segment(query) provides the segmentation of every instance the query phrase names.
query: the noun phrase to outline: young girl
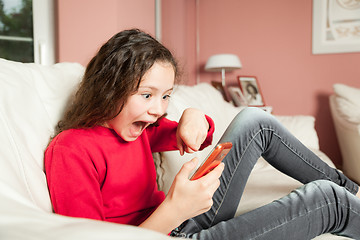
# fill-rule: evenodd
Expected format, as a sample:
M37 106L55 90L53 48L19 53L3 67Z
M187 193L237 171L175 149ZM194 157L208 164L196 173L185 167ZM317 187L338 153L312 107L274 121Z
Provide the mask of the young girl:
M194 159L184 164L176 176L167 196L157 188L156 173L151 152L179 150L181 154L200 150L211 144L214 125L212 119L195 109L186 109L178 123L168 120L164 117L175 81L179 76L177 64L169 50L146 33L133 29L118 33L105 43L87 66L83 79L72 103L58 127L56 135L50 143L45 153L45 169L52 203L55 212L67 216L82 217L138 226L177 236L198 239L309 239L326 232L360 239L360 200L356 195L359 187L336 169L331 168L305 147L270 115L256 108L248 108L240 112L225 132L220 142L233 142L233 148L221 164L202 178L191 182L188 177L198 161ZM261 155L277 169L306 184L279 200L234 218L235 213L250 172Z

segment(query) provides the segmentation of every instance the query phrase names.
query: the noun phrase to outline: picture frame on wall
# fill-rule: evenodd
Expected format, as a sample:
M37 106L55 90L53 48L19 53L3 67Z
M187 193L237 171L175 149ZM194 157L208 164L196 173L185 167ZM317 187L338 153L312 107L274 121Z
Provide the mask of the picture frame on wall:
M353 52L360 52L360 1L356 0L313 0L312 47L312 54L319 54L344 53Z
M254 76L238 76L238 83L241 90L246 101L248 106L257 106L255 107L265 106L265 101L258 82L256 77Z

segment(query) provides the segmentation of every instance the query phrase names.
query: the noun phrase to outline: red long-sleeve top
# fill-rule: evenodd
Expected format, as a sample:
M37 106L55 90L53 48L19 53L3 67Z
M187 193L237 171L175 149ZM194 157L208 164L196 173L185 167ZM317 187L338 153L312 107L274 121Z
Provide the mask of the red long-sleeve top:
M76 217L82 217L132 225L139 225L150 215L165 198L165 194L157 188L155 166L153 161L152 152L177 150L176 141L176 133L177 123L164 118L159 121L159 127L149 126L137 140L131 142L127 142L117 135L114 130L100 126L89 129L71 129L62 132L52 140L45 152L45 168L49 191L54 211L59 214ZM213 121L207 117L210 127L207 137L201 148L211 144L214 127Z

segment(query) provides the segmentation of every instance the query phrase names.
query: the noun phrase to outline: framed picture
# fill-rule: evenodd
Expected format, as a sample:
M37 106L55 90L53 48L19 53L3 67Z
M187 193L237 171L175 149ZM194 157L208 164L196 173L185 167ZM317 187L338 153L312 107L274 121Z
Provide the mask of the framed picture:
M248 105L246 100L242 92L239 87L230 86L229 88L228 86L228 91L231 98L232 99L235 106L246 106Z
M312 39L312 50L313 54L341 53L354 52L360 52L360 0L313 0L313 16Z
M254 76L238 76L238 82L244 96L246 100L248 106L264 106L265 104L264 99L262 94L256 77Z
M211 81L211 85L219 91L222 95L224 99L224 100L228 101L228 99L224 88L223 87L221 82L213 81Z

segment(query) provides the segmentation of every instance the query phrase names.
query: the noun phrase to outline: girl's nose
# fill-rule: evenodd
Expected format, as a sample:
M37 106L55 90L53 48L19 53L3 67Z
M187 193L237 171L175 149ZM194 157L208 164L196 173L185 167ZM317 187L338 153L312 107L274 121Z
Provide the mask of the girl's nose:
M158 100L154 101L150 108L149 109L149 114L154 115L156 115L158 117L162 116L165 112L166 108L165 104L162 100L161 98L160 100Z

